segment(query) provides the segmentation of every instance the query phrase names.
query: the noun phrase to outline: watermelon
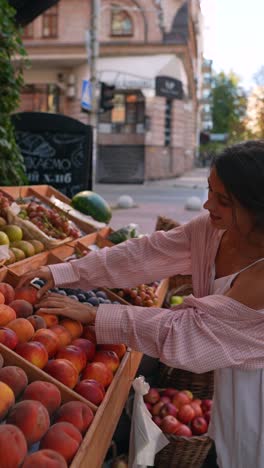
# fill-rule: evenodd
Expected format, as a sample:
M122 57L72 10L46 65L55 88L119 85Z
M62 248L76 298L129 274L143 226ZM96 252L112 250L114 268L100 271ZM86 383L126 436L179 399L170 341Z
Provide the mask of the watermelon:
M112 215L111 209L107 202L98 194L92 191L81 191L73 196L71 203L73 208L87 215L89 215L96 220L102 222L109 223L110 219L111 219Z

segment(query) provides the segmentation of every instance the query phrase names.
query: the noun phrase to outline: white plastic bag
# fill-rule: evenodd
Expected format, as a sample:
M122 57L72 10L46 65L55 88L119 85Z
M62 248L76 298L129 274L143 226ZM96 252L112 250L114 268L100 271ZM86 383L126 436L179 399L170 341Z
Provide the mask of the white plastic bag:
M129 450L129 468L143 468L149 466L154 466L154 461L156 453L166 446L169 442L168 440L160 429L153 421L151 415L146 406L143 399L143 396L148 393L150 386L142 375L134 380L133 385L135 392L132 417Z

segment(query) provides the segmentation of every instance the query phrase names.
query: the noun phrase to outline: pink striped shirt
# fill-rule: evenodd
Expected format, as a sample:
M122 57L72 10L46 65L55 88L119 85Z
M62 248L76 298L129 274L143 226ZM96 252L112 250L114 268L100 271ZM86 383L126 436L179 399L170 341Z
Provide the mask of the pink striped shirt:
M263 344L264 328L264 311L253 310L230 298L218 295L208 296L212 279L213 267L222 232L213 228L208 215L201 215L187 224L167 232L158 231L149 236L128 241L113 247L90 253L84 258L67 263L50 266L56 285L69 285L83 288L102 287L130 287L179 274L192 274L194 295L186 299L182 305L170 310L119 305L99 305L95 326L98 343L123 343L150 356L159 357L161 361L170 366L184 369L199 373L226 367L236 367L249 370L253 369L264 368L264 348Z

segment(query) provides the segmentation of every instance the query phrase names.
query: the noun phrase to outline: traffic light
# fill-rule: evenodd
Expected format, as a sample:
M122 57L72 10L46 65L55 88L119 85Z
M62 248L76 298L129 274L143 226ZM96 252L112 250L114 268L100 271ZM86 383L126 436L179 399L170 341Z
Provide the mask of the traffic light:
M103 82L101 82L100 103L100 108L101 112L104 112L109 111L113 109L114 105L113 99L114 99L115 86L113 85L109 85Z

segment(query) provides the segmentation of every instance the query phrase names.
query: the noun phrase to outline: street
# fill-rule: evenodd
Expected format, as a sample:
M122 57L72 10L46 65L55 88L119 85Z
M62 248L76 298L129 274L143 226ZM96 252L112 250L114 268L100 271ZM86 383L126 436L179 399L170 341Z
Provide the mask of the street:
M109 203L113 210L113 216L110 224L112 228L117 229L132 222L138 224L140 233L152 233L155 227L157 216L162 215L173 219L181 223L187 222L203 211L193 211L184 209L187 198L194 196L197 197L204 203L206 195L208 168L196 168L180 177L176 178L156 181L150 181L143 184L96 184L94 190L98 193ZM135 207L126 209L116 209L117 201L120 195L129 195L134 199Z

